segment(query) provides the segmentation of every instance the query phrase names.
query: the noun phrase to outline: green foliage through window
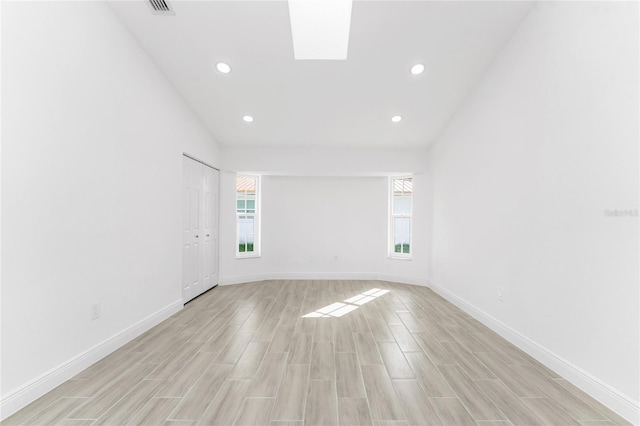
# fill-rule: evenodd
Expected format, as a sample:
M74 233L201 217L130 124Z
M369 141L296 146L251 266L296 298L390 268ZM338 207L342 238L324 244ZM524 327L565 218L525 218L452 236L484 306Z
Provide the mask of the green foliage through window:
M410 244L395 244L394 251L396 253L403 253L407 254L410 253Z
M239 244L239 249L238 251L242 253L243 252L253 252L254 250L254 244L250 243L246 244L241 244L243 243Z

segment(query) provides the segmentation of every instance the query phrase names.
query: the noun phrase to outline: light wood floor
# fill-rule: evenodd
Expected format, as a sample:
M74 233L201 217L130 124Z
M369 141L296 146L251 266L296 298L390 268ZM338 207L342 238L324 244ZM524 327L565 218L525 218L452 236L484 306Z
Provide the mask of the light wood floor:
M3 424L124 425L334 425L538 425L611 425L628 423L440 297L427 288L376 281L269 281L216 288L186 305L185 309L7 419Z

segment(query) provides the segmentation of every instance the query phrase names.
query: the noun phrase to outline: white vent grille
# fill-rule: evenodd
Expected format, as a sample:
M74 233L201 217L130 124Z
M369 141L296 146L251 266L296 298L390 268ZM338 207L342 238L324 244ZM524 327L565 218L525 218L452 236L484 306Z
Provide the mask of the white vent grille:
M148 0L148 4L149 4L154 14L167 15L173 15L175 14L166 0Z

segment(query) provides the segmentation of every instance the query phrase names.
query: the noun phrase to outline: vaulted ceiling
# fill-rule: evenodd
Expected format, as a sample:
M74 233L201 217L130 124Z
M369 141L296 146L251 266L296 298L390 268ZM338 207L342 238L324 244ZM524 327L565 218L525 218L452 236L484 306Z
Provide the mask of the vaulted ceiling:
M154 15L146 0L110 2L112 8L219 143L235 147L392 147L411 148L424 147L433 141L530 10L532 1L353 1L347 60L295 60L287 1L170 1L174 15ZM409 69L416 63L425 64L426 72L413 76ZM216 70L218 61L230 64L232 71L226 75ZM249 124L242 120L246 114L255 120ZM393 115L403 116L400 122L391 122Z

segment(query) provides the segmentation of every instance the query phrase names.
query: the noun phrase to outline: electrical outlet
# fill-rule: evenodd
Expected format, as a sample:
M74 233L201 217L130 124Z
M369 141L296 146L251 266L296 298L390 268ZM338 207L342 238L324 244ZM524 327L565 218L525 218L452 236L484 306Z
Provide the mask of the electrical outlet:
M503 300L503 294L504 290L501 286L498 290L498 294L497 295L498 301L502 302Z
M91 306L91 319L94 320L100 317L101 313L101 308L100 303L96 303Z

